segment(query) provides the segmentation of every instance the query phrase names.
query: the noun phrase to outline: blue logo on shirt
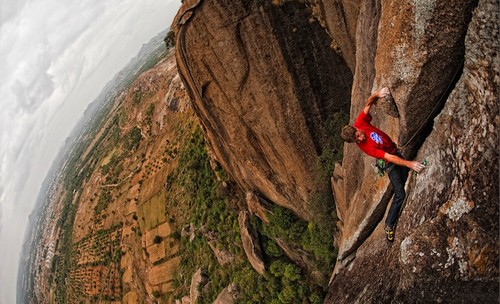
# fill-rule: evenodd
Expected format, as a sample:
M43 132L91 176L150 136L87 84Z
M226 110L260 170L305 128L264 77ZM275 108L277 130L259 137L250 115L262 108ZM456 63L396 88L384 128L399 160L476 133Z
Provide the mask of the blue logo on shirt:
M379 144L383 144L383 141L381 136L375 132L372 132L370 135L371 139L376 143Z

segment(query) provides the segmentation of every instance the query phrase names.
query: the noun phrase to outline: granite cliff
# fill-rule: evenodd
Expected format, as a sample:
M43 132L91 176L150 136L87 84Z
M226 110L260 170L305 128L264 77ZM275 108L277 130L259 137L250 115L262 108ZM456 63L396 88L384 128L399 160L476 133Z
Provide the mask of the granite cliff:
M345 209L339 244L339 259L326 303L376 302L414 302L492 303L498 300L498 170L498 151L498 97L499 77L498 42L498 0L456 3L432 3L427 20L425 27L419 27L419 19L400 36L415 37L411 41L404 40L403 46L411 52L404 57L412 63L402 64L392 73L390 62L401 62L397 51L392 51L394 58L388 60L387 51L376 54L374 64L375 68L374 83L380 83L380 79L398 89L394 90L400 114L399 128L390 128L390 121L379 122L387 129L398 135L400 143L409 143L405 151L406 155L430 162L429 167L419 176L411 175L407 185L408 198L399 221L397 241L392 246L383 242L383 225L377 223L385 210L385 186L374 187L369 180L378 179L371 174L369 160L360 166L349 157L354 151L346 147L343 169L338 167L340 177L336 182L346 205L336 207ZM353 188L355 177L348 173L350 168L357 168L365 176L360 187ZM365 282L347 292L345 286L352 286L368 273L372 274L370 282ZM455 23L461 21L459 12L450 13L449 9L459 9L464 12L463 27ZM361 203L371 208L363 214L353 210ZM407 71L416 77L402 77L400 73L409 67ZM413 135L421 124L423 131L412 140ZM417 13L425 8L414 7L407 11ZM422 120L422 111L427 111L429 118ZM454 32L459 39L450 41ZM379 29L379 39L386 40ZM383 12L380 22L387 21ZM423 29L424 37L416 35ZM390 24L378 28L390 28ZM466 15L473 9L471 17Z
M410 177L406 186L408 198L400 218L395 243L389 244L384 240L382 220L392 192L388 179L378 177L373 168L374 160L362 154L355 146L345 144L342 162L336 165L332 180L333 196L338 218L335 242L338 249L338 258L324 303L441 302L495 302L498 298L498 124L498 88L500 83L498 54L499 2L494 0L410 1L308 1L186 0L173 23L176 34L176 55L179 73L191 98L193 108L199 118L215 161L225 169L244 192L253 193L266 202L288 208L303 219L312 220L318 215L310 208L311 198L317 194L329 192L316 165L328 146L332 114L349 112L352 123L372 90L382 86L391 87L400 118L385 115L381 108L373 109L374 123L399 142L405 157L428 161L429 165L422 174Z
M282 7L274 5L269 1L199 1L198 5L186 1L178 14L177 59L180 73L185 83L216 159L232 176L244 191L254 191L274 203L291 209L303 218L312 217L306 205L311 196L318 192L325 191L325 184L318 183L318 171L314 164L326 143L325 123L333 112L348 111L352 75L344 60L330 48L330 39L319 23L315 21L303 4L293 2Z

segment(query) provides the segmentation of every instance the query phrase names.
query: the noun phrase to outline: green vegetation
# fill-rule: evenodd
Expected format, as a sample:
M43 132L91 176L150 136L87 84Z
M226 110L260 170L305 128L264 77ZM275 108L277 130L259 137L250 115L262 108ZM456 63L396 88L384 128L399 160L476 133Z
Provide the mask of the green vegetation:
M153 240L153 243L156 244L160 244L162 242L163 238L161 237L162 236L156 235Z
M272 257L281 257L280 253L272 241L276 238L284 239L288 243L298 246L313 256L316 268L324 272L323 274L327 277L333 268L334 263L336 256L336 252L332 242L333 239L332 230L323 228L314 222L307 222L298 218L289 210L275 205L269 217L270 222L267 226L254 218L254 222L258 226L261 233L264 238L264 248L267 254Z
M192 242L182 237L180 253L182 262L174 283L176 290L175 298L179 298L188 293L192 275L201 267L203 274L209 278L210 284L203 288L198 304L212 303L221 291L231 283L244 287L239 289L238 303L322 303L325 290L305 274L303 270L289 260L278 245L273 241L276 236L301 247L313 256L317 267L329 275L335 258L331 235L314 223L308 223L299 219L289 210L279 207L275 207L271 216L271 225L267 226L256 218L251 220L261 233L267 271L264 276L259 275L250 265L243 251L237 218L238 208L228 198L234 196L228 188L224 190L216 176L230 184L222 170L218 169L216 174L210 166L201 130L197 128L181 147L179 154L179 166L167 179L166 185L169 199L167 209L176 207L185 210L186 219L175 219L179 229L189 223L193 223L197 229L196 236ZM209 244L209 239L216 239L217 248L231 253L237 258L228 266L220 266ZM179 238L181 234L177 231L173 233Z
M111 173L112 175L116 175L120 173L123 169L122 165L123 157L118 155L113 151L109 161L101 167L103 174L106 174Z
M135 126L127 133L127 134L124 138L124 146L125 150L129 151L136 150L140 143L142 139L141 129L139 127Z
M343 156L343 146L344 142L340 136L340 130L344 125L348 124L349 114L341 111L339 112L335 112L330 115L325 124L326 138L326 143L327 143L317 161L317 165L321 173L322 180L329 179L333 170L335 163L341 161Z
M325 124L326 144L323 148L322 154L318 157L316 165L320 174L318 178L317 183L323 186L324 191L319 191L311 194L308 204L309 212L313 215L314 223L321 232L321 235L330 234L336 229L335 224L337 221L337 217L333 200L333 195L331 192L330 180L336 163L341 161L343 157L343 147L344 143L340 135L341 128L348 123L349 114L341 111L330 114Z
M98 202L94 209L96 215L100 213L101 213L101 211L106 209L111 201L112 201L112 196L110 192L109 191L101 190Z
M153 197L148 201L138 207L138 215L140 228L143 233L148 231L156 227L167 220L165 215L166 211L165 205L166 197L165 191L161 191Z
M161 296L161 292L157 290L155 290L156 291L153 291L152 295L154 296L152 297L159 298Z
M167 179L167 190L173 199L171 203L172 207L182 208L189 212L183 213L190 216L182 220L178 228L182 227L183 223L194 223L197 228L204 226L204 231L215 233L219 247L241 257L242 251L236 214L230 211L227 198L218 196L216 191L218 183L214 173L210 166L201 131L198 127L182 146L178 156L179 164L177 168ZM177 287L176 299L182 295L189 293L189 289L191 277L199 267L203 267L203 272L210 277L211 284L198 303L212 303L220 291L230 283L231 272L219 265L208 243L207 238L199 235L191 242L185 238L181 239L181 250L182 262L177 277L173 285ZM173 234L179 237L179 232ZM177 205L177 201L183 203Z
M165 44L167 49L169 49L175 46L175 32L172 30L170 30L167 34L165 38L164 39Z
M151 124L152 122L152 118L154 114L155 109L155 105L150 103L145 113L146 115L146 119L148 122L148 124Z

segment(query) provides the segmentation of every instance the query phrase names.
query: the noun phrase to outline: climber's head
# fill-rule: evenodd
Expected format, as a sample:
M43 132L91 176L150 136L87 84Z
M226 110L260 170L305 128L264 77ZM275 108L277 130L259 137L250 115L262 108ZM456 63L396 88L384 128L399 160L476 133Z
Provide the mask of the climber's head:
M363 142L366 138L366 136L364 132L353 127L348 125L347 125L342 128L341 132L341 136L343 140L349 143L355 143L353 142L359 143Z

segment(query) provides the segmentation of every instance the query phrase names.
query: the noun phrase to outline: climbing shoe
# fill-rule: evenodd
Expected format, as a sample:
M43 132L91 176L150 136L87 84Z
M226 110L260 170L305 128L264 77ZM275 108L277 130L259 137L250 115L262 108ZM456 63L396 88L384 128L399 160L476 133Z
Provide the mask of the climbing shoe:
M389 242L393 242L394 240L394 229L392 227L386 226L385 229L386 234L386 238Z

